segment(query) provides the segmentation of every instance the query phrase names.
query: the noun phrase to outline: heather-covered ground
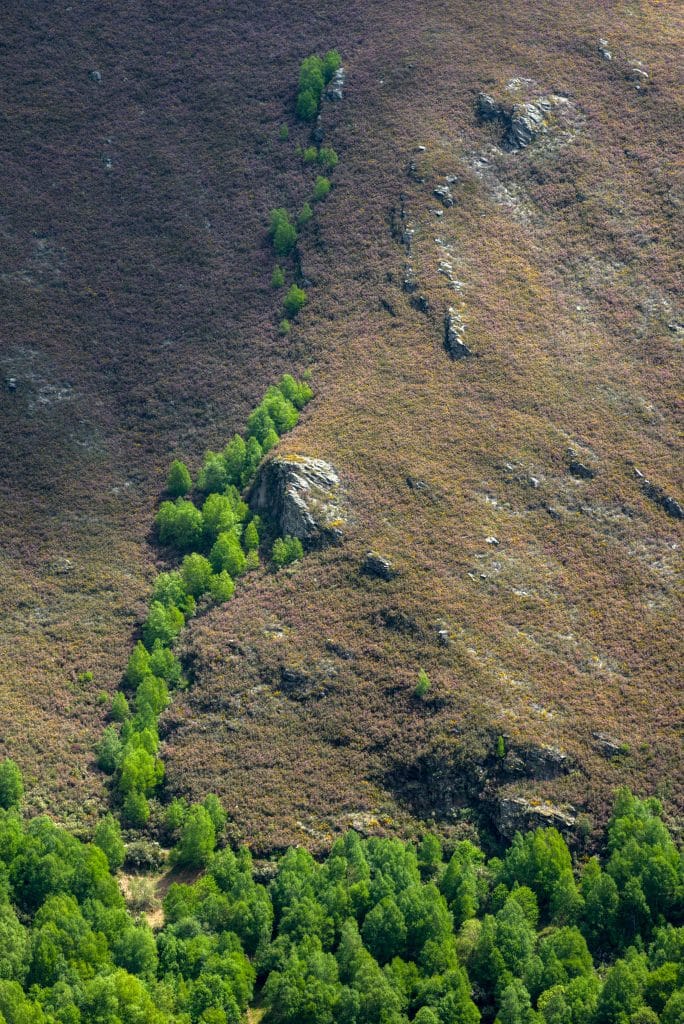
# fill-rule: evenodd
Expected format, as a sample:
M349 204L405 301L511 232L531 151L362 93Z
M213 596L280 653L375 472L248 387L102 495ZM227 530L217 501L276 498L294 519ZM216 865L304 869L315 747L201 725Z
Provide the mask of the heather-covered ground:
M681 524L645 495L633 468L682 501L676 456L682 314L676 308L681 101L675 90L681 20L672 4L514 3L346 4L343 12L310 4L234 4L93 5L57 11L46 2L5 18L1 378L17 379L2 392L3 497L2 690L4 750L22 764L32 804L81 823L104 793L90 750L106 713L98 696L117 687L158 556L149 530L167 462L180 453L196 467L205 448L221 445L282 370L312 368L316 398L283 449L330 460L343 478L351 515L347 541L282 573L251 575L233 602L195 622L185 642L195 685L167 714L166 757L170 792L221 795L240 834L261 849L297 841L324 846L339 826L411 830L412 811L464 830L473 811L495 812L502 794L573 807L591 828L603 821L615 783L662 795L669 815L681 808L681 650L678 622ZM311 301L288 339L278 336L279 301L269 286L273 260L265 235L270 207L300 208L312 183L294 148L309 136L292 116L298 63L307 53L332 46L342 52L349 81L344 100L323 110L327 138L340 154L333 190L300 241ZM569 115L524 152L502 152L500 129L475 118L477 92L516 97L520 93L563 95ZM415 310L401 287L407 251L390 230L402 198L414 234L411 260L431 313ZM441 344L445 306L460 308L475 358L451 362ZM570 758L556 779L516 767L514 753L556 747ZM389 584L362 577L358 566L369 547L390 558L400 574ZM454 206L444 210L431 193L451 174ZM427 699L412 696L420 666L433 680ZM623 746L612 760L597 748L596 731ZM282 688L283 669L300 674L300 689ZM596 473L584 479L569 472L574 457ZM461 287L456 292L438 266L446 259ZM504 765L495 753L499 734L512 756ZM277 138L283 122L293 126L288 143Z

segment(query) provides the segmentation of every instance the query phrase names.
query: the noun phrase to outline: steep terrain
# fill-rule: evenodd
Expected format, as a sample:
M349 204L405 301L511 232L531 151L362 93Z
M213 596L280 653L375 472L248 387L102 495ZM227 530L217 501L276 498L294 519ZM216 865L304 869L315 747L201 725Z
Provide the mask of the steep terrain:
M412 831L417 815L464 833L473 819L506 831L545 812L590 831L602 822L616 782L661 795L671 816L681 809L681 649L678 622L682 484L676 462L682 313L677 314L680 102L675 91L681 16L672 3L502 5L349 3L341 14L302 2L284 18L281 4L177 4L55 9L45 2L7 18L1 287L7 327L2 347L3 541L3 745L24 767L31 804L84 824L104 794L91 752L106 712L98 696L117 687L158 556L149 527L168 461L178 453L197 466L204 448L222 445L268 385L285 370L311 368L316 398L281 453L327 460L339 474L349 515L343 544L312 553L290 570L251 575L234 602L195 621L183 642L194 685L165 715L165 753L169 792L221 795L239 834L261 851L294 842L324 847L339 827ZM300 58L336 46L348 72L343 101L323 108L325 136L341 155L333 190L299 243L311 300L289 337L279 337L266 228L271 207L300 208L311 182L294 146L309 139L292 114ZM504 120L477 117L480 92L500 103L550 102L543 131L522 150L504 147ZM360 572L370 548L390 560L396 573L389 582ZM451 360L443 345L448 308L452 325L473 355ZM433 683L424 699L413 694L420 667Z

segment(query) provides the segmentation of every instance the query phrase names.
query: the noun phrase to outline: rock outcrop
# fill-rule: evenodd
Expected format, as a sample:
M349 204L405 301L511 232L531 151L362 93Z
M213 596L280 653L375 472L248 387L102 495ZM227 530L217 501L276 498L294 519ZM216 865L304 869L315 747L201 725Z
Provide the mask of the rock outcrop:
M554 827L563 833L572 829L576 820L574 814L562 810L553 804L542 802L533 802L523 797L501 797L498 802L498 807L496 817L496 826L502 836L511 839L517 831L521 832L540 827Z
M339 478L333 467L325 461L305 456L289 455L270 458L263 463L248 496L249 505L253 511L261 515L276 528L279 534L299 538L306 548L313 549L340 542L346 523Z
M326 98L331 101L341 101L343 98L346 75L344 67L340 67L335 72L326 89Z
M368 576L386 581L390 581L396 576L396 572L388 559L373 551L369 551L366 555L362 564L362 570L363 574Z
M445 313L444 324L444 345L446 350L452 359L461 359L472 355L472 352L463 340L466 326L459 314L453 307L449 307Z
M504 148L513 151L524 149L534 141L539 135L548 130L551 115L557 108L568 105L568 101L563 97L552 94L539 96L534 99L509 105L495 100L491 95L480 93L477 103L477 114L482 121L499 121L504 129L502 144Z
M659 485L655 484L649 480L637 469L635 469L635 475L640 482L643 491L648 498L664 510L667 514L676 519L684 519L684 509L681 504L665 492Z

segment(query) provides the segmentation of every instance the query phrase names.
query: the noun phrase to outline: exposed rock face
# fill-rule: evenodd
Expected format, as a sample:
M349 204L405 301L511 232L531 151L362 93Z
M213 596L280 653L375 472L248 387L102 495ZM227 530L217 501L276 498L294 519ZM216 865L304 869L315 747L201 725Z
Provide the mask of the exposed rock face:
M449 307L446 312L444 320L444 345L448 353L452 359L461 359L472 355L470 348L466 345L463 339L465 331L465 325L460 316L453 307Z
M558 107L569 103L565 98L551 94L537 97L533 100L514 104L510 106L496 100L488 94L480 94L477 103L477 113L481 120L488 121L498 120L504 128L503 147L513 151L525 148L548 129L549 116Z
M534 803L522 797L501 797L498 802L498 812L496 818L496 825L501 835L507 838L512 838L517 831L525 831L539 827L554 827L561 831L568 831L575 825L575 815L564 811L554 805L542 802Z
M661 507L667 514L676 519L684 519L684 509L679 502L667 494L661 487L647 479L637 468L634 473L641 483L642 489L648 498Z
M343 92L346 80L346 74L344 68L340 67L336 71L327 87L325 95L328 100L335 102L343 99Z
M365 557L362 566L362 572L366 575L386 581L392 580L396 574L391 562L386 558L373 551L369 551Z
M343 507L339 478L332 466L323 460L302 456L274 456L263 464L248 496L250 507L275 525L281 535L298 537L307 548L318 548L340 542L347 519Z

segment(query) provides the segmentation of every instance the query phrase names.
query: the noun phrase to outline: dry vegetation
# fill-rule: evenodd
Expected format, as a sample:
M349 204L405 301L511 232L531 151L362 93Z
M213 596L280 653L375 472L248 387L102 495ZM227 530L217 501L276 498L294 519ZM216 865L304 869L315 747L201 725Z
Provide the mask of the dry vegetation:
M186 641L195 686L166 716L167 781L176 792L221 795L239 833L263 851L295 841L319 847L341 826L411 831L413 809L463 831L500 789L573 806L599 824L617 781L664 797L670 814L681 808L681 646L677 627L681 525L643 495L634 466L681 501L683 484L676 474L677 364L677 134L681 127L675 77L681 28L675 3L478 5L436 1L423 4L350 3L340 24L334 9L299 3L283 25L282 5L235 4L113 13L108 9L56 13L48 3L8 18L2 285L7 326L0 364L18 389L3 392L3 741L24 769L32 803L83 824L103 794L90 751L105 713L97 695L117 686L157 554L147 534L168 459L180 453L193 460L231 435L269 382L312 363L317 398L283 449L331 460L345 483L354 519L346 542L279 574L254 574L233 603L195 622ZM277 130L292 114L299 58L334 45L344 54L349 86L343 102L324 109L326 130L341 158L333 190L301 238L310 301L288 339L279 338L266 227L269 208L300 208L311 186L293 147L308 137L301 127L280 143ZM501 90L516 75L571 99L576 115L571 132L553 131L520 154L494 150L501 132L474 117L477 92ZM554 781L507 777L493 755L499 733L511 749L551 744L573 757L575 770ZM390 213L402 194L414 227L414 267L435 315L416 312L400 289L405 252L390 235ZM443 309L460 301L475 359L451 363L441 344ZM400 575L390 583L368 580L358 570L369 547L391 558ZM438 219L432 189L453 174L455 205ZM597 471L592 480L568 472L568 447ZM595 747L597 730L626 746L609 761ZM464 286L457 296L436 267L446 257ZM433 680L427 700L412 696L420 666ZM639 91L628 67L638 58L651 76ZM614 60L600 58L598 37L607 37ZM418 178L405 171L419 143ZM450 646L439 645L437 628L449 629ZM283 686L283 670L299 674L299 682ZM76 679L87 668L96 676L87 687Z

